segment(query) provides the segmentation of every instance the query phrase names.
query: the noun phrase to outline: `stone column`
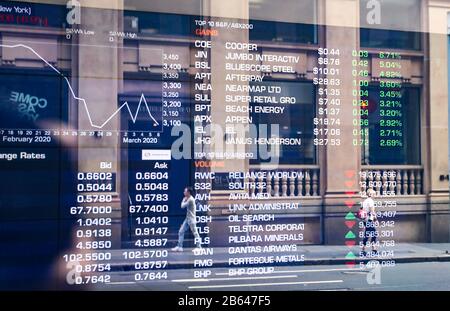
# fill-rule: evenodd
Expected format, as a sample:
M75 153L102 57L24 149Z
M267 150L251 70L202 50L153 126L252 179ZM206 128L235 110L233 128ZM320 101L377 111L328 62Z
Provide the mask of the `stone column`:
M118 130L120 126L120 115L112 119L102 128L96 128L91 126L91 120L94 125L102 125L118 108L118 93L121 88L123 74L120 53L121 42L110 42L108 34L110 30L117 30L122 28L121 22L123 11L123 0L117 0L110 2L111 8L114 4L115 9L101 8L95 8L97 2L100 7L103 1L81 1L82 8L81 13L81 24L79 28L95 32L95 35L78 35L77 58L77 71L80 76L76 77L77 90L74 90L80 98L85 98L90 114L90 120L82 102L78 100L78 130ZM112 137L86 138L79 139L79 156L80 170L94 171L98 169L96 164L100 161L113 161L113 171L117 169L116 163L117 159L117 138L114 134ZM87 147L93 149L83 149Z
M352 63L352 51L359 48L359 0L326 0L324 2L323 14L325 29L325 46L330 49L340 49L340 67L341 73L338 77L341 81L340 89L341 109L339 117L341 122L341 126L334 126L341 129L340 139L342 143L337 146L325 145L325 165L320 168L325 170L324 174L326 186L324 201L324 243L329 244L343 244L346 226L345 228L342 215L349 211L344 202L348 197L344 192L352 190L357 197L359 188L360 146L353 146L353 118L352 111L353 107L352 102L353 98L352 93L353 87L353 77L351 73ZM335 136L327 138L338 138Z
M247 82L231 82L226 80L225 56L227 51L225 47L226 42L238 42L247 43L249 39L248 31L240 29L234 29L216 28L219 34L211 37L210 61L211 75L211 124L223 130L222 134L216 132L211 135L211 140L215 143L223 143L223 150L211 145L210 152L227 151L228 146L234 148L234 150L245 151L245 145L240 146L232 145L225 145L226 116L231 114L226 112L226 104L225 99L226 93L226 84L247 84ZM238 19L243 22L248 21L249 11L249 5L248 0L230 0L226 1L216 0L203 0L203 15L205 18L212 17L211 20L228 20L229 18ZM227 222L224 215L228 209L228 203L229 191L225 190L211 192L212 215L216 215L216 220L209 224L210 230L210 234L213 238L213 245L222 245L227 243L228 233ZM215 159L219 162L223 162L223 166L211 168L211 172L215 172L216 176L221 173L249 171L249 159L230 159L224 158L222 159ZM248 102L240 103L228 103L238 106L249 106ZM245 137L245 133L235 133L233 137ZM239 113L231 113L235 116ZM245 52L243 51L232 51L235 52ZM238 203L243 203L241 199ZM226 210L221 210L225 207Z
M121 55L122 43L115 38L111 40L109 36L110 31L122 29L123 9L123 0L108 1L108 7L104 7L104 2L100 0L94 1L81 1L81 23L77 28L95 33L91 35L87 34L78 36L77 44L73 50L76 54L74 63L76 75L72 78L73 84L77 86L74 90L77 96L86 100L89 111L90 119L82 101L74 101L78 106L78 130L83 131L111 131L120 130L120 114L118 114L107 123L105 123L119 108L118 95L122 88L122 80L123 76ZM111 172L116 173L116 190L112 204L114 218L120 218L122 214L120 192L120 154L119 141L115 131L111 137L80 137L78 143L78 170L82 172ZM120 247L121 235L121 223L116 223L113 227L113 247ZM111 163L111 167L102 169L99 162ZM91 122L97 126L103 126L100 128L91 126Z
M428 215L428 242L448 242L450 238L449 191L449 181L445 179L441 181L440 176L449 174L449 166L448 168L449 157L448 114L447 114L449 102L448 94L449 90L448 83L448 37L447 33L448 21L448 15L450 12L450 3L447 1L433 1L428 8L429 52L428 58L429 62L429 96L427 108L428 112L426 125L427 127L429 143L427 153L428 159L428 171L426 175L428 178L425 189L429 194L429 204L427 205Z
M248 82L234 82L226 81L225 56L227 53L225 46L225 42L240 42L245 43L249 42L249 34L247 30L237 29L228 30L222 28L218 28L218 36L214 36L210 39L212 44L210 61L211 65L211 84L213 89L211 92L211 122L221 127L225 136L226 128L226 117L231 114L226 112L225 108L227 104L224 100L227 93L225 87L228 84L248 84ZM231 0L227 1L213 0L206 1L204 16L220 17L224 15L238 19L244 22L248 21L249 9L249 5L247 0ZM225 166L219 168L215 168L216 172L223 172L244 171L248 171L248 160L229 159L224 159ZM246 151L245 146L231 146L235 150ZM232 105L241 106L249 106L248 102L234 103ZM239 114L234 112L233 115L248 116L248 113ZM236 133L235 137L244 137L243 133ZM224 152L228 147L224 144ZM220 136L216 138L220 141ZM211 151L216 151L213 147ZM240 53L245 51L236 51ZM240 124L245 126L247 124Z
M448 111L448 55L447 16L450 11L450 3L442 1L442 4L436 4L429 7L429 64L429 118L428 122L429 130L429 160L431 164L429 175L429 188L430 196L434 197L439 196L444 196L448 199L449 184L447 180L440 180L440 175L448 175L448 115L442 112Z

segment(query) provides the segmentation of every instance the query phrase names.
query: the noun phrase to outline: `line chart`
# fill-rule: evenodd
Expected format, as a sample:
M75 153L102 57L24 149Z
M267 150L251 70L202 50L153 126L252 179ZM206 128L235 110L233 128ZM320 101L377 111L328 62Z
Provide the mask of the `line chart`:
M15 49L16 48L23 48L31 52L46 64L50 68L62 77L66 83L69 89L71 95L76 101L82 102L90 124L92 128L103 129L122 109L126 108L130 116L133 123L136 123L141 106L144 105L147 112L152 121L154 126L159 126L160 124L151 113L150 109L144 94L142 93L140 97L138 105L134 114L133 113L127 100L110 116L106 119L103 123L99 124L94 123L89 109L87 101L83 98L76 95L70 82L68 78L59 70L53 65L49 62L31 47L24 44L15 44L11 45L5 44L0 43L0 47Z

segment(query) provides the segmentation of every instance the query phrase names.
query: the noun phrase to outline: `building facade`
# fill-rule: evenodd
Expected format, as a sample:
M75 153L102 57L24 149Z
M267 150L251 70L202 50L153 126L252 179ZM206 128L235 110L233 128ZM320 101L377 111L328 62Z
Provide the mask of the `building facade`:
M251 22L255 30L221 33L211 36L211 117L217 123L226 126L224 102L227 94L221 86L226 84L226 73L221 63L225 53L224 42L257 42L259 54L270 53L300 58L293 73L266 72L264 77L273 85L278 85L297 100L296 104L286 105L284 114L276 118L262 117L255 122L281 124L280 137L297 137L302 140L302 147L288 147L283 149L276 168L261 160L225 160L222 167L209 167L207 171L219 174L231 171L270 171L299 173L264 180L265 188L249 192L267 193L269 202L297 202L302 209L278 212L280 222L297 219L305 223L304 244L343 244L345 233L349 230L342 224L351 199L357 207L361 199L360 193L372 188L381 194L387 191L395 194L395 240L401 242L450 242L448 104L449 58L448 19L450 4L446 1L407 0L402 4L387 2L387 8L375 1L343 0L314 0L274 7L271 1L241 0L218 1L210 0L143 4L139 1L114 0L105 7L104 1L81 1L79 12L65 2L42 4L26 1L20 5L33 7L33 16L3 14L0 24L0 58L3 75L30 75L41 78L48 75L49 66L54 66L70 79L73 90L50 80L48 87L59 87L61 96L54 100L67 109L59 112L60 119L72 129L78 129L76 148L78 171L97 171L99 162L110 162L115 173L114 209L117 220L128 217L123 206L127 203L129 158L133 148L123 145L123 137L102 135L99 139L95 125L101 125L100 133L128 128L119 117L107 121L125 100L137 99L144 90L149 97L159 93L159 76L164 69L162 54L177 54L177 81L184 83L179 92L186 102L193 101L192 91L195 74L203 71L196 64L195 15ZM332 112L320 110L319 98L328 98L319 92L315 82L324 47L340 51L340 141L339 145L317 143L312 120L321 116L330 117ZM398 142L386 150L369 142L380 139L379 119L354 113L354 100L366 100L366 108L372 113L379 111L381 83L394 83L402 96L397 101ZM215 217L209 233L216 246L225 244L226 225L223 221L230 213L229 191L219 187L211 190L211 210L206 214ZM386 77L380 67L380 59L395 54L396 76ZM355 86L355 50L366 65ZM193 175L191 162L180 168L190 171L183 176L188 184ZM23 44L33 49L20 49L10 48L15 44ZM84 98L89 104L89 114L78 98ZM118 220L115 231L127 234ZM190 115L186 113L182 122L191 123ZM378 24L377 5L381 5ZM69 15L75 23L69 26ZM334 139L330 132L324 138Z

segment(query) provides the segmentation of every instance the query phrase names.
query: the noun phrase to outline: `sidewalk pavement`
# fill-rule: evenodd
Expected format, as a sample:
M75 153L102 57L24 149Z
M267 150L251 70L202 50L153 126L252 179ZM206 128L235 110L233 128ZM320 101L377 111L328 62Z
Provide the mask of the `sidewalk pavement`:
M212 248L212 253L206 253L207 248L203 248L203 254L196 254L192 252L192 248L184 248L183 252L174 252L168 249L168 256L165 258L168 262L167 269L179 269L231 267L235 268L244 267L266 266L331 265L342 265L351 262L358 264L361 262L367 262L371 260L393 260L397 263L432 262L446 261L450 262L450 243L398 243L393 247L385 248L378 251L383 255L383 250L388 252L380 257L359 257L360 248L357 246L352 247L331 245L304 245L298 246L296 252L261 253L243 254L229 254L227 247L216 248ZM261 257L270 255L279 256L288 255L298 258L304 254L304 260L291 262L279 262L267 264L251 264L229 265L229 258L244 257ZM125 251L143 251L151 249L124 249L120 250L113 250L112 255L111 266L112 270L133 270L135 261L151 261L164 259L148 258L132 259L126 260L122 254ZM212 259L213 266L194 266L194 260ZM349 252L352 252L357 258L349 258ZM388 251L393 251L393 257L391 252Z

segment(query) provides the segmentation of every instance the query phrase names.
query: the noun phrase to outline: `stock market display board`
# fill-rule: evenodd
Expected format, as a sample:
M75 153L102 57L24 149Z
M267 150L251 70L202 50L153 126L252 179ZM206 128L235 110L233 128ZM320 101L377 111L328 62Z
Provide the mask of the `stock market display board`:
M372 1L360 0L353 4L336 1L322 8L315 0L278 7L269 1L244 1L247 5L224 4L190 11L154 3L141 8L132 1L120 1L119 8L94 3L84 7L77 1L54 3L0 1L0 289L85 289L210 290L368 288L381 285L384 274L405 274L403 263L423 258L440 258L450 242L450 220L448 204L448 47L447 26L422 17L429 8L414 0L392 5L398 16ZM400 276L385 280L401 288L408 281ZM418 20L405 26L397 21L414 15ZM299 12L313 20L290 18Z

